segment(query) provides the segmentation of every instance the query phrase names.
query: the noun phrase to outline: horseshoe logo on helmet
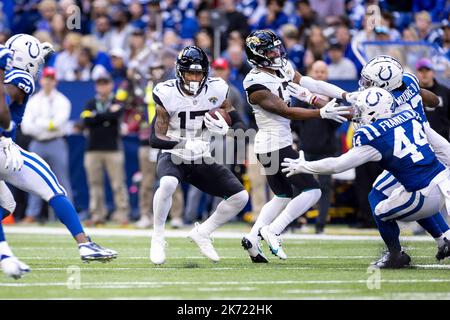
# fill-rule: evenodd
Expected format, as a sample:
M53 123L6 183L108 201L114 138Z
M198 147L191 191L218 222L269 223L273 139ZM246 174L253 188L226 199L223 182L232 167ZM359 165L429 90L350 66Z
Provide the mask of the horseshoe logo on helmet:
M390 79L391 79L392 75L391 65L390 67L389 65L386 69L382 67L380 67L380 72L379 70L378 76L381 80L386 81ZM385 71L387 69L389 72L388 76L384 78L382 75Z
M376 99L376 101L372 102L369 101L369 97L371 96L371 92L370 91L366 97L366 100L365 100L368 106L372 107L378 104L379 103L382 96L383 95L379 92L377 92L375 93Z
M33 54L32 49L32 47L33 43L29 41L25 43L28 47L28 52L31 58L35 59L36 58L40 55L40 49L38 44L36 43L35 43L37 50L36 54Z

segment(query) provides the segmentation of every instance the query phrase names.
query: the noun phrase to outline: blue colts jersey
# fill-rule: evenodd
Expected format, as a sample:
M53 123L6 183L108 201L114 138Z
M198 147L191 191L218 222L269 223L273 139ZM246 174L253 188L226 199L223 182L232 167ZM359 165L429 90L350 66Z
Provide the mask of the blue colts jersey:
M396 104L396 111L397 113L411 108L418 113L420 117L419 121L424 122L428 122L424 110L422 98L420 94L420 89L419 82L416 76L410 73L404 73L402 81L404 85L390 92L394 96Z
M17 69L13 69L5 73L5 77L4 84L11 84L22 90L25 94L25 98L22 104L12 101L10 97L6 94L6 102L9 107L12 119L17 125L21 123L25 109L25 107L29 97L33 94L35 89L35 85L33 77L27 72Z
M444 165L439 162L429 144L423 129L420 115L416 112L412 110L406 110L389 119L381 119L376 121L372 124L361 127L355 133L353 143L355 147L364 145L368 145L378 150L382 156L380 163L381 167L390 172L404 186L406 190L412 192L427 187L433 178L439 173L445 169Z

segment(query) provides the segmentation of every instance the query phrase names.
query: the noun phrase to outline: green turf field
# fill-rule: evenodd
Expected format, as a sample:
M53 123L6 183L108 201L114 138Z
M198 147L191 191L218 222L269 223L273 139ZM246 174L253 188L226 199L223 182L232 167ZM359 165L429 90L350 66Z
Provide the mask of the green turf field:
M436 249L433 241L403 242L416 268L398 270L382 270L380 274L372 273L368 266L382 251L382 241L296 240L286 240L284 246L289 260L282 261L270 254L270 264L252 264L241 246L239 239L215 239L214 244L222 260L215 264L203 258L194 244L183 238L168 238L167 263L157 268L149 262L149 238L141 236L96 236L94 240L103 245L119 251L119 258L111 263L81 263L77 249L69 236L56 235L8 234L8 240L16 255L31 266L32 272L16 282L0 273L0 299L70 299L75 298L100 299L313 299L450 299L450 261L439 264L433 259ZM377 289L377 278L381 287ZM78 278L80 286L76 290Z

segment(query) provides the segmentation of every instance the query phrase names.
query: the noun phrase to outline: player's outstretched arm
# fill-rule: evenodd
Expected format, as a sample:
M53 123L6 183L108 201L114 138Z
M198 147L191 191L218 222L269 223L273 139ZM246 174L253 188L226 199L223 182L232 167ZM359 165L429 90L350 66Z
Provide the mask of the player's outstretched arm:
M331 157L316 161L305 161L302 150L300 153L300 157L297 159L284 158L282 165L282 172L286 173L287 177L292 175L301 173L316 174L331 174L343 172L350 169L371 161L377 161L381 160L381 154L374 148L365 144L364 146L356 147L349 150L349 151L338 157Z
M317 118L330 119L339 122L343 122L347 120L343 116L350 113L347 107L338 107L334 100L328 102L324 108L320 109L293 108L289 108L285 102L280 98L267 90L258 90L249 95L250 102L258 105L267 111L284 117L293 120L303 120Z
M424 103L427 107L435 108L436 107L443 107L443 102L437 95L430 91L426 89L421 88L420 93Z
M225 99L220 108L225 110L230 115L231 121L231 125L232 129L236 130L237 129L244 129L246 128L244 123L238 112L232 105L230 101L231 100Z
M303 76L298 72L296 72L293 81L298 84L306 88L312 92L315 93L330 97L330 98L343 99L347 102L352 103L348 97L348 93L342 89L335 85L320 80L316 80L312 78L307 76Z

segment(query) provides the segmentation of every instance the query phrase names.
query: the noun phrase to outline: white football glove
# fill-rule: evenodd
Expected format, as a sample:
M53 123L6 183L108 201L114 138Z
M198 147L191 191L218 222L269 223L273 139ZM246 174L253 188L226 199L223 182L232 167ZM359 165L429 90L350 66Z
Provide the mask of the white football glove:
M297 174L305 172L304 170L304 166L306 162L303 151L299 152L299 159L284 158L282 163L281 166L286 168L281 169L283 173L286 173L286 177L289 177L295 174Z
M20 171L23 165L24 161L23 156L21 155L19 147L13 142L11 138L7 138L3 137L0 140L0 148L2 148L3 152L5 155L5 169L9 169L10 168L14 171Z
M352 106L356 102L357 98L360 93L359 91L355 91L357 92L346 93L346 102L350 103Z
M187 140L184 146L185 149L188 150L192 151L195 154L202 154L208 150L209 148L209 142L200 140Z
M45 60L54 53L55 53L55 51L52 44L48 42L44 42L40 45L42 45L43 53L43 59Z
M0 44L0 69L7 71L11 69L12 67L13 56L13 52L7 48L3 45Z
M298 84L293 82L289 82L287 88L290 94L290 96L295 98L301 101L303 101L309 104L313 104L314 100L318 97L317 96L313 94L306 88L305 88Z
M204 121L205 125L210 132L222 135L226 135L229 129L229 126L225 120L220 113L216 111L215 114L218 118L219 119L215 119L208 113L205 114Z
M347 121L347 119L341 115L349 115L350 111L348 107L344 106L340 107L336 102L336 99L333 99L320 109L320 114L321 118L333 120L340 123Z

